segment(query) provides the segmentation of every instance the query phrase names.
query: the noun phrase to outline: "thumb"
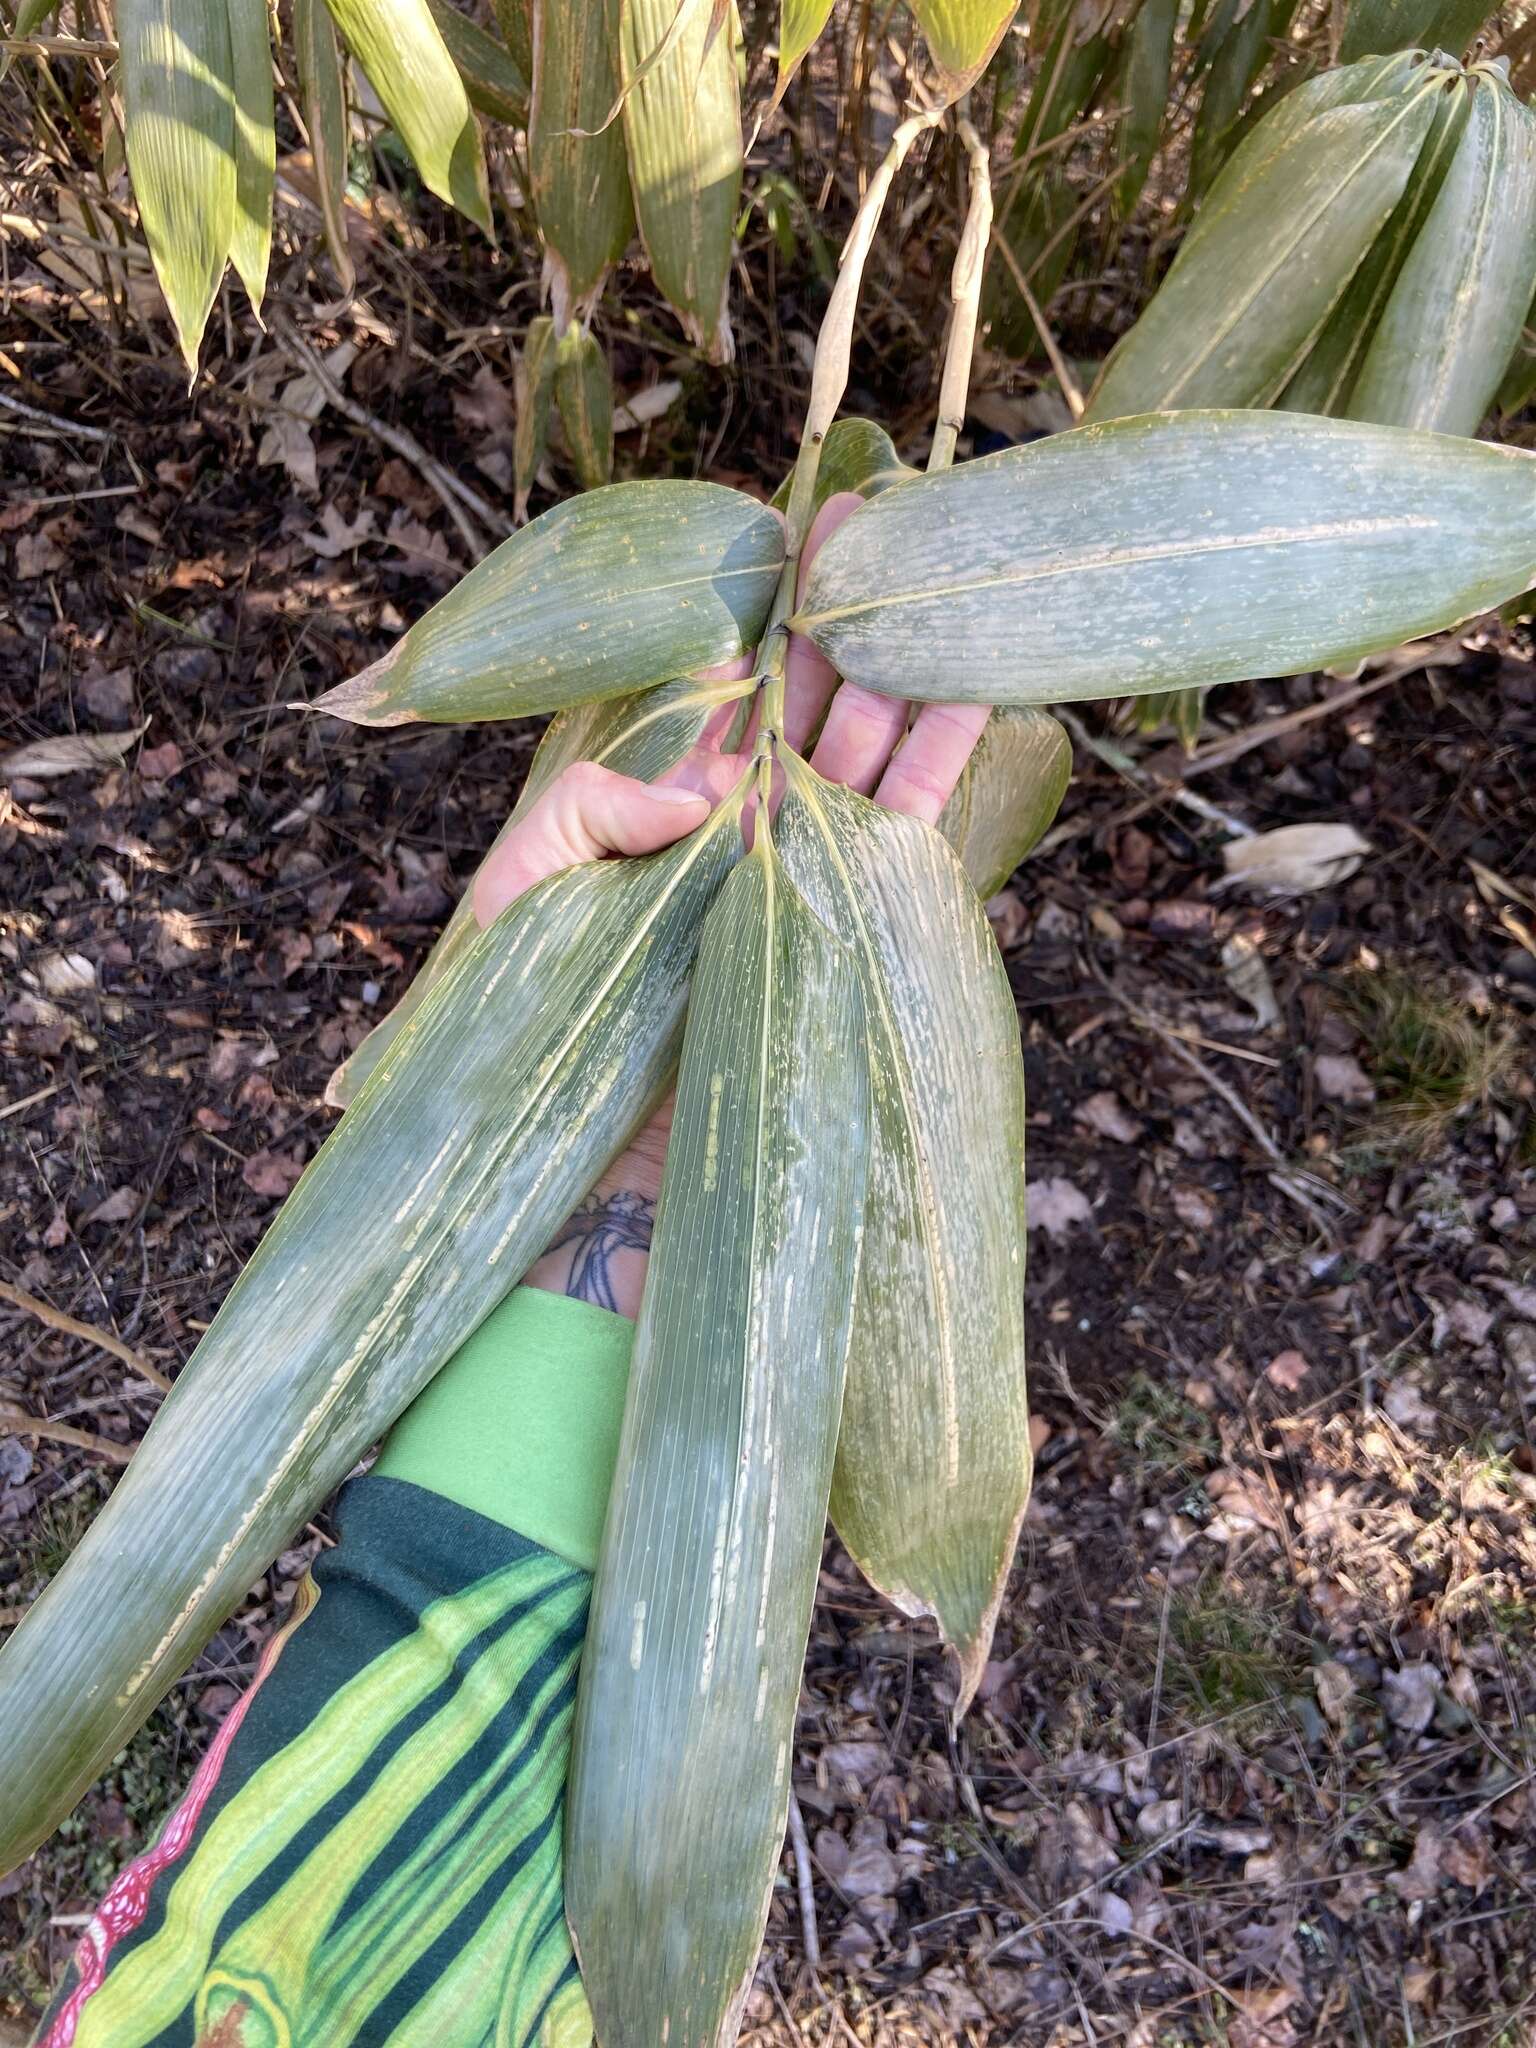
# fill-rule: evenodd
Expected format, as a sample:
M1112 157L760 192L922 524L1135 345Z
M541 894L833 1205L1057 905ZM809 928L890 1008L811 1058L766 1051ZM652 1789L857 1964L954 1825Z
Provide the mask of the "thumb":
M564 769L482 864L471 889L474 915L483 928L515 899L551 874L614 854L642 855L668 846L701 824L711 808L707 797L677 788L656 788L589 762L577 762Z

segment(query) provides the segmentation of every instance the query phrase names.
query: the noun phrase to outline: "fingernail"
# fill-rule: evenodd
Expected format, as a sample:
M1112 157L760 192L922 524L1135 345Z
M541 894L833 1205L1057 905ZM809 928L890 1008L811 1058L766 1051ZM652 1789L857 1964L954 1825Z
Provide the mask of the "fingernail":
M707 803L709 799L698 793L672 788L651 787L650 794L654 800L671 805Z

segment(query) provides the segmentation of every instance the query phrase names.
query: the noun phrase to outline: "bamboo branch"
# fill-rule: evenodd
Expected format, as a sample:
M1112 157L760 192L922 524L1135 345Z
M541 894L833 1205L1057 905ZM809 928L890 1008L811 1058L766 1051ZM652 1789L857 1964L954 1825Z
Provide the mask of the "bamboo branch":
M124 1341L113 1334L81 1321L6 1282L0 1282L0 1299L23 1311L53 1329L91 1344L113 1355L142 1378L163 1392L171 1391L172 1382Z
M0 1435L31 1436L48 1439L97 1453L120 1465L128 1465L136 1446L120 1444L101 1436L68 1425L36 1418L19 1409L0 1406Z
M963 426L979 315L982 281L993 216L989 155L970 120L961 115L957 128L968 159L970 188L968 207L951 276L952 315L941 376L938 415L927 467L930 473L951 466L959 434Z

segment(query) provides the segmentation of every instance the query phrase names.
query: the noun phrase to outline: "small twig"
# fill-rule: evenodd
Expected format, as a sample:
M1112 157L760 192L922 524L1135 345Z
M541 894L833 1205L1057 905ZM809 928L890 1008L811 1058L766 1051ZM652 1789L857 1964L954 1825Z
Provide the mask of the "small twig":
M799 1907L806 1960L814 1974L821 1966L821 1951L815 1902L810 1848L803 1816L796 1796L791 1791L788 1807L788 1829L795 1860Z
M95 56L114 59L118 54L118 45L115 41L97 40L69 37L32 36L19 38L0 38L0 50L13 54L57 56Z
M0 390L0 405L24 419L57 433L102 443L110 443L115 437L110 431L75 422L29 405L12 394Z
M1177 779L1156 774L1106 737L1091 733L1074 713L1064 706L1057 706L1054 714L1078 743L1135 786L1153 797L1165 797L1168 801L1180 804L1205 820L1219 825L1237 837L1253 836L1253 828L1218 808L1196 793L1183 788Z
M506 539L514 530L512 521L435 459L408 430L384 422L343 391L314 351L283 314L273 313L271 326L282 348L310 374L330 405L350 422L368 432L416 469L446 508L473 560L479 560L485 552L484 539L465 514L473 514L491 535Z
M8 1629L17 1626L24 1618L29 1609L28 1604L0 1607L0 1629Z
M998 235L997 242L1040 339L1074 421L1080 420L1085 410L1083 395L1059 347L1023 270L1008 241L1006 234Z
M110 1353L141 1377L164 1393L171 1390L172 1382L130 1346L115 1335L74 1318L11 1284L0 1280L0 1298L59 1332L82 1340Z
M101 1436L63 1424L35 1418L19 1409L0 1407L0 1435L31 1436L49 1439L97 1453L120 1465L127 1465L137 1445L123 1445Z
M969 162L969 203L951 275L952 313L941 376L938 412L927 468L931 473L951 466L959 434L963 426L979 315L982 280L993 218L989 155L970 120L961 115L957 128Z

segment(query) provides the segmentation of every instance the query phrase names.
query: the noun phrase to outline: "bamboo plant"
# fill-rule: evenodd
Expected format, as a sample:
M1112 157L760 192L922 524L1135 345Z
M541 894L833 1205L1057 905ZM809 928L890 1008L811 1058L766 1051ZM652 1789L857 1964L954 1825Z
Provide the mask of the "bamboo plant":
M1124 419L954 466L987 226L986 153L961 121L973 182L929 473L905 473L878 429L833 424L847 379L860 276L882 202L931 111L902 123L854 225L817 349L807 421L782 512L708 482L615 484L543 514L478 566L372 667L316 707L370 727L555 714L535 775L586 752L656 775L732 694L757 713L752 757L734 794L696 834L657 856L571 869L530 890L483 932L460 921L187 1365L106 1508L0 1653L0 1871L54 1828L291 1536L518 1278L678 1074L678 1102L581 1682L567 1840L568 1907L602 2048L713 2048L732 2039L760 1940L785 1820L797 1692L827 1511L870 1580L908 1612L931 1614L956 1655L956 1714L975 1694L1013 1557L1031 1479L1024 1378L1024 1085L1013 997L976 890L1007 871L1061 794L1065 753L1046 704L1242 679L1351 660L1508 599L1536 572L1536 459L1468 440L1295 413L1205 409ZM807 634L845 677L902 699L988 702L1000 713L940 833L822 781L782 737L789 633ZM797 583L807 530L828 481L859 477L864 498ZM696 673L753 649L752 675L728 685Z

